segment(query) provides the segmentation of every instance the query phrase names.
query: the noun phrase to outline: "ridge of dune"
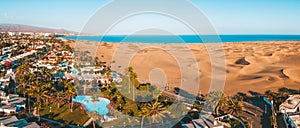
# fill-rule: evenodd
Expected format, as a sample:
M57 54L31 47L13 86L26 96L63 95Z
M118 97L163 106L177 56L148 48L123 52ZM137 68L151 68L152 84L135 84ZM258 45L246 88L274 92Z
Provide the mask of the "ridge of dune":
M166 79L163 83L167 83L172 87L186 87L187 91L206 93L211 88L212 72L212 67L218 67L213 70L226 70L226 79L224 91L227 95L233 95L238 92L247 93L251 90L255 92L262 93L269 89L274 91L281 87L285 87L300 90L300 68L298 67L300 64L300 41L270 41L266 42L229 43L217 44L188 44L189 49L182 48L183 44L142 44L122 43L122 45L117 43L94 43L90 46L97 50L96 53L97 57L102 61L110 62L117 61L111 65L113 65L119 69L126 67L119 66L129 59L126 56L131 52L135 51L135 55L131 58L129 58L130 64L138 75L138 77L141 81L150 82L151 71L159 69L165 74ZM226 68L224 69L219 63L211 64L212 60L211 55L206 48L207 45L222 45L226 59ZM185 67L187 71L181 71L179 67L181 65ZM213 52L222 51L222 49L209 49ZM198 74L189 73L197 70ZM178 58L183 60L179 63ZM187 85L191 85L199 87L192 87ZM177 58L172 54L177 54ZM198 68L190 69L195 66ZM223 57L219 55L215 57ZM216 76L218 77L222 78L222 76Z
M300 68L289 68L291 69L287 69L283 70L283 73L288 77L293 80L297 82L300 82L300 74L299 76L300 72Z

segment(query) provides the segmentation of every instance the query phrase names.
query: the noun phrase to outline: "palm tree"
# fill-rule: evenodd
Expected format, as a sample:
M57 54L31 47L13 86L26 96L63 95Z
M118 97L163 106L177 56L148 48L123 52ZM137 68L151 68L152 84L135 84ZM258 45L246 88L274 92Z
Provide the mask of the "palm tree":
M270 101L274 100L275 94L275 93L270 90L266 90L268 91L265 91L265 95L268 100Z
M131 68L130 66L128 70L130 71L129 74L129 86L133 86L132 89L132 99L135 100L135 91L137 86L139 86L139 83L137 79L138 75L137 77L137 73L133 72L132 66Z
M131 72L133 72L133 68L130 66L125 69L125 74L129 75L129 78L131 78ZM131 87L131 79L129 79L128 88L129 93L130 93Z
M94 59L94 65L99 66L100 66L99 63L99 59L100 58L96 57Z
M71 112L73 112L73 98L76 94L76 91L72 84L68 81L65 80L64 82L65 90L66 88L65 93L67 95L69 103L71 103L70 108Z
M27 79L29 73L27 69L31 66L29 65L28 61L25 62L25 63L19 66L16 70L16 80L19 84L20 82L23 88L22 89L23 96L25 96L25 91L26 93L25 87L27 83L28 85L28 79L27 81L28 77Z
M201 112L203 106L204 105L199 102L194 102L193 105L192 109L193 107L193 109L197 109L198 112Z
M55 91L54 97L55 95L55 100L53 100L57 103L57 107L60 108L60 104L63 100L64 102L65 97L64 93L61 91L57 91L56 93Z
M219 109L222 108L226 107L227 99L223 93L224 92L218 91L214 91L212 92L211 92L207 95L206 100L209 106L213 109L214 109L214 111L215 115L219 115Z
M226 110L228 114L234 115L238 115L239 117L239 113L243 112L244 111L244 107L243 104L236 99L234 98L235 99L230 99L228 102L228 106Z
M148 109L146 108L142 108L141 111L140 110L138 115L143 118L141 118L142 120L141 119L141 124L140 128L142 128L144 124L144 118L150 115L150 113Z
M53 87L51 83L46 81L47 82L44 82L40 83L44 86L42 86L43 90L42 96L45 100L46 105L48 105L49 100L51 100L54 96L53 91L55 91L54 85Z
M36 112L38 112L36 114L38 115L38 119L40 122L40 111L39 111L42 106L42 105L41 101L36 101L34 104L35 108L37 108Z
M95 107L94 105L95 109L95 111L91 113L90 114L91 117L93 121L93 127L95 128L95 121L99 119L99 115L97 111L96 110L96 103L94 103ZM99 100L99 99L96 93L92 95L91 100L93 102L98 102Z
M153 101L155 102L151 102L146 104L146 108L148 109L150 114L152 116L152 120L153 124L155 122L157 122L157 118L161 117L165 117L164 113L166 109L164 105L160 102L157 100Z
M42 67L41 70L44 76L43 77L47 80L45 81L50 81L50 80L54 75L54 71L49 69L45 67Z
M112 75L112 73L110 69L108 69L108 71L107 69L105 73L107 78L110 79L111 79Z
M32 86L30 86L31 89L30 90L32 91L32 95L35 97L35 101L34 105L37 109L37 112L39 116L39 111L42 105L42 102L44 94L45 94L40 82L37 80L35 81L34 81ZM40 116L39 119L40 121Z
M91 100L94 104L95 106L94 107L96 112L96 103L94 103L99 101L98 95L95 93L94 93L91 98Z
M278 91L279 95L282 97L287 97L290 93L288 89L289 88L281 87L283 88L279 88Z
M30 102L31 104L31 99L30 99L34 94L33 90L31 89L33 88L28 87L30 88L26 88L27 97L28 105L28 112L30 112L31 107Z
M90 113L90 117L92 118L93 124L93 128L96 128L95 123L98 119L99 121L99 115L97 111L93 111L95 112Z

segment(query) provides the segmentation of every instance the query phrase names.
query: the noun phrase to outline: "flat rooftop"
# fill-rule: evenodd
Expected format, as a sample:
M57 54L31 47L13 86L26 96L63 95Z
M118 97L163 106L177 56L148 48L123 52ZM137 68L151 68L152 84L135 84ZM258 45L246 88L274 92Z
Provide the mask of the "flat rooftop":
M283 103L280 105L280 108L285 107L283 108L290 109L294 109L299 105L300 101L300 95L290 95L288 99Z
M300 115L292 115L288 117L294 122L297 127L300 127Z

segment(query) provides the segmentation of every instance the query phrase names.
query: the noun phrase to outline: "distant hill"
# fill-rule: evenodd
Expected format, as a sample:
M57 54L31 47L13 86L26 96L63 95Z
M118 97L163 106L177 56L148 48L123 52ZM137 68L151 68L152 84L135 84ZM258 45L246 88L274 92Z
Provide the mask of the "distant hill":
M7 31L14 32L34 32L51 33L55 33L67 35L73 35L78 33L76 32L74 32L62 29L56 29L46 28L31 26L27 25L11 24L0 24L0 32L9 32Z

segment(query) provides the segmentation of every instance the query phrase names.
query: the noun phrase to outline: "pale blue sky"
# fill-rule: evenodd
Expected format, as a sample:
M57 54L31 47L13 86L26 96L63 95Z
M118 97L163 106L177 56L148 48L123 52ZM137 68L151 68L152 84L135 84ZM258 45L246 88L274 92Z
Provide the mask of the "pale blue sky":
M300 0L191 0L208 18L214 26L217 32L221 34L300 34ZM44 27L57 28L61 28L74 31L80 31L91 16L98 10L106 4L110 2L109 0L35 0L0 0L0 23L7 23L31 25Z

